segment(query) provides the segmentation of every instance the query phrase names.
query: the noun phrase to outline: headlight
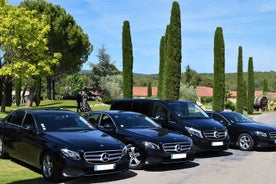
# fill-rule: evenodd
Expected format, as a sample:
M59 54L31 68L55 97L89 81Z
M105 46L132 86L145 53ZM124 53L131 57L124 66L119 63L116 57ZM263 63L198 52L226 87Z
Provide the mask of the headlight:
M122 156L128 155L127 154L128 150L126 146L125 145L122 151Z
M77 154L77 152L66 149L61 149L61 153L66 157L70 158L74 160L80 160L80 156L78 152Z
M267 137L267 134L264 132L259 131L255 131L256 135L264 137Z
M188 132L192 135L202 138L203 138L203 136L201 132L201 131L191 127L185 127Z
M160 150L160 149L159 145L156 144L151 142L145 141L144 140L143 145L147 148L148 148L156 150Z

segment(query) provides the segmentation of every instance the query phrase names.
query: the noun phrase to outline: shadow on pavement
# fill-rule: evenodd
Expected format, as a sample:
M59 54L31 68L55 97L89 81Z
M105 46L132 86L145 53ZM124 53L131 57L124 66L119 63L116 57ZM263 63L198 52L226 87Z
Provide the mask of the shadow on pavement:
M145 171L151 171L155 172L164 171L174 170L187 169L199 166L199 164L194 162L189 161L189 162L169 164L157 165L147 166L145 167Z

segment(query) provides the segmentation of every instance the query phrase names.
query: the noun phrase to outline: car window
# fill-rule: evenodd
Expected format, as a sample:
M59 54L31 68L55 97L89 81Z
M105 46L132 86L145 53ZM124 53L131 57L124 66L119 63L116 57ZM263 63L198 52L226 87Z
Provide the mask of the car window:
M150 110L150 101L142 101L136 100L135 102L134 100L131 111L138 112L143 114L148 115L150 111L149 108Z
M37 117L38 121L38 125L40 126L43 131L78 131L82 130L93 129L93 127L86 119L79 115L73 114L59 113L55 113L57 114L46 114L40 115Z
M116 122L117 127L128 129L139 128L156 128L160 126L157 124L152 120L148 117L142 114L119 114L114 117L115 124Z
M23 119L25 115L25 111L19 110L20 111L15 111L9 115L9 117L7 119L8 122L11 123L15 124L20 126L22 123Z
M175 113L177 117L182 118L209 118L209 117L199 106L194 103L190 102L169 102L168 104L168 108L173 112Z
M23 122L22 126L26 128L27 127L31 127L33 129L37 128L35 126L35 122L33 116L31 114L27 114Z
M223 125L227 125L227 122L221 115L214 113L212 117L213 119L223 124Z
M113 127L114 129L115 125L113 123L112 119L107 115L105 113L102 117L102 119L100 121L99 125L106 128L112 128Z
M168 116L168 111L164 105L160 103L154 103L153 108L152 117L158 119L167 120Z
M91 124L96 125L98 124L100 118L100 114L98 113L93 113L95 114L90 114L86 117L89 121Z

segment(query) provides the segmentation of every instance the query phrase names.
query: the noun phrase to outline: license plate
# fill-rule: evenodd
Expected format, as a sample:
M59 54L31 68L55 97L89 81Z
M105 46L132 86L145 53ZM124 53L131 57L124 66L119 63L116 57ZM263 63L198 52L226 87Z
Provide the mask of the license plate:
M181 153L183 154L173 154L171 155L171 159L179 159L186 158L187 157L186 153Z
M115 168L115 164L108 164L104 165L94 165L94 171L98 171L109 170L113 170Z
M214 146L222 146L223 144L223 142L212 142L211 145Z

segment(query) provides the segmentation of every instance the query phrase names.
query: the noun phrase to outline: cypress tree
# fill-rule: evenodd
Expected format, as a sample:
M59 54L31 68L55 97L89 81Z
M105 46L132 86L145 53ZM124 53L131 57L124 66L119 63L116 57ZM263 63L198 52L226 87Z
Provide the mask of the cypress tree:
M243 104L244 106L243 99L243 86L244 88L243 83L243 65L242 52L242 48L243 47L239 46L238 51L238 58L237 75L237 92L236 107L236 111L240 113L243 113Z
M164 94L163 98L165 99L169 99L176 100L179 98L179 94L181 75L181 61L182 57L181 50L181 24L180 7L178 3L179 2L174 1L172 5L171 13L170 22L169 26L167 26L166 35L165 34L166 39L165 50L164 54L165 58L164 72L164 76L163 81L164 79L163 93L161 94Z
M217 27L215 32L214 41L214 64L213 68L214 70L214 74L213 103L213 110L216 111L221 111L224 109L225 91L225 47L224 43L223 32L221 27Z
M123 25L122 40L122 46L123 72L123 97L126 98L132 98L133 92L133 57L132 46L130 30L130 26L129 21L124 21Z
M165 40L165 36L162 36L160 41L159 52L159 69L158 80L158 84L157 97L161 99L162 99L163 83L163 77L164 71L163 73L164 67L164 56Z
M269 91L268 87L268 83L267 79L264 79L263 82L263 94L265 94Z
M151 97L152 95L152 85L150 81L147 86L147 91L148 97Z
M253 114L254 108L254 96L255 92L254 75L253 62L253 58L251 57L249 57L248 66L248 86L247 90L248 88L247 97L248 95L247 100L247 113L249 114Z

